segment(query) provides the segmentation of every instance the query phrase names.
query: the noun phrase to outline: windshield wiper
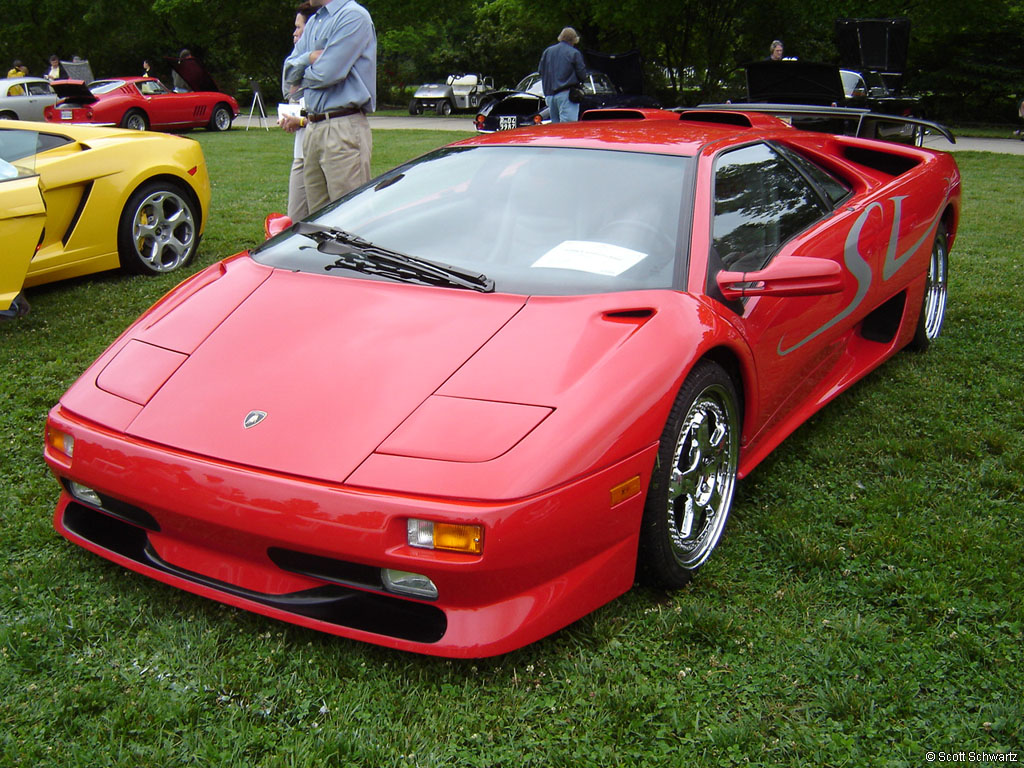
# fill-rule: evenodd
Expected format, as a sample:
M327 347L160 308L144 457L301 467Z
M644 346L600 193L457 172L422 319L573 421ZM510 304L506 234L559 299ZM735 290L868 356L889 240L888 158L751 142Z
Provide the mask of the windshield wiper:
M338 269L348 269L418 284L463 288L484 292L493 292L495 282L483 274L473 272L442 263L411 256L376 245L357 235L338 229L309 222L297 222L293 230L316 241L319 252L339 257L333 264L325 266L325 270Z

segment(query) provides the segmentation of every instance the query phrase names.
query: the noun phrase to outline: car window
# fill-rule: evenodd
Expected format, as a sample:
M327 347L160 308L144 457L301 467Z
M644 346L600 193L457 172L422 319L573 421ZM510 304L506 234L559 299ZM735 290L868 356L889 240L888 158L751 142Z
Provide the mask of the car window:
M36 154L71 142L71 138L58 134L54 134L21 129L0 129L0 182L35 175Z
M798 153L791 151L786 153L787 157L804 172L819 189L833 208L849 196L852 192L851 188L845 183L809 159Z
M584 90L589 93L598 94L612 94L616 93L616 88L608 76L602 73L590 72L587 81L584 85Z
M849 98L856 96L863 96L866 92L866 85L863 78L859 73L848 70L841 70L840 73L846 97Z
M781 245L825 215L830 211L813 186L788 159L767 144L755 144L721 154L715 163L713 238L714 246L726 269L736 271L755 271L765 266Z
M137 82L136 85L143 95L154 95L165 94L169 92L167 88L159 81L151 80Z
M88 89L95 95L99 95L111 92L125 85L125 82L121 80L105 80L101 81L94 81L89 84Z
M447 147L397 169L311 217L315 223L351 232L382 247L485 274L494 280L497 291L522 294L565 295L672 287L688 240L689 210L683 203L685 190L692 184L693 158L626 151L545 147ZM274 266L322 273L334 259L316 251L307 237L296 235L269 243L253 257ZM340 270L328 273L352 276Z
M53 94L53 88L47 83L33 82L28 84L28 92L32 95L49 95Z
M522 91L526 91L536 84L540 82L541 79L539 74L533 73L523 78L516 86L515 90Z

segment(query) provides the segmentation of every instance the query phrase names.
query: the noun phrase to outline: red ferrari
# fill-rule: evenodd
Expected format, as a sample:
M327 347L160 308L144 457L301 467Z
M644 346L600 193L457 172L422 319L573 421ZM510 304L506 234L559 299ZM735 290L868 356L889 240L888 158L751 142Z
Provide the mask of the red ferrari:
M711 555L726 525L737 482L816 411L905 346L923 350L940 332L945 312L948 256L958 225L961 175L949 154L860 138L803 132L768 114L715 112L616 111L607 118L480 136L435 151L383 175L300 223L290 224L256 249L215 264L179 285L123 333L66 393L47 419L45 457L62 486L54 524L72 543L174 587L306 627L408 651L455 657L479 657L508 652L556 631L630 589L635 577L668 588L682 587Z
M43 110L45 121L59 123L85 123L118 126L136 130L179 130L204 127L213 131L227 131L239 112L238 102L232 96L216 91L202 91L176 92L169 89L158 79L149 77L126 77L94 81L88 84L77 81L58 81L52 85L59 98L58 103Z

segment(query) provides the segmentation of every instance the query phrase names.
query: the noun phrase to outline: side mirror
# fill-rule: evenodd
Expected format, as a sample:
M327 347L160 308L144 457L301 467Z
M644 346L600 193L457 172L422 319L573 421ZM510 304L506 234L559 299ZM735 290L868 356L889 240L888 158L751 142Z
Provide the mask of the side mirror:
M789 256L776 258L763 269L755 272L737 272L721 271L716 276L716 283L724 298L729 301L752 296L810 296L825 295L839 292L845 287L840 263L832 260L812 257Z
M275 213L271 213L266 218L264 224L265 239L269 239L292 226L293 222L289 217L283 214Z

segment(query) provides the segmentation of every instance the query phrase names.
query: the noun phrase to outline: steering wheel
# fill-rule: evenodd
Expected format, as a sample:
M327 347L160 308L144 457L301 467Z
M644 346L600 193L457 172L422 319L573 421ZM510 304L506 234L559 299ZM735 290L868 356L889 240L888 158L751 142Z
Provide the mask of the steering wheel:
M636 245L649 243L651 247L643 249L646 254L666 254L674 257L674 242L667 234L648 222L637 219L618 219L609 222L601 227L597 233L597 238L604 242L640 250ZM629 232L637 233L635 237L628 237ZM654 246L664 246L658 249Z

